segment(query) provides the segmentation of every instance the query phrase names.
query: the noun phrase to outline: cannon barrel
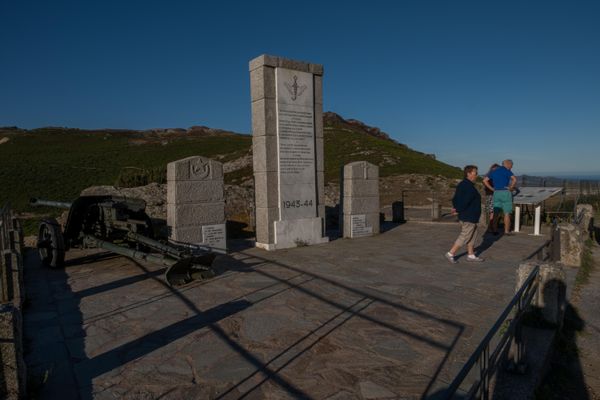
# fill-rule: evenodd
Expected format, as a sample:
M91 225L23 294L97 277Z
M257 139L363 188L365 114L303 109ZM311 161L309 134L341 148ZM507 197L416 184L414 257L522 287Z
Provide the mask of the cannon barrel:
M67 202L55 201L47 200L36 198L31 198L30 201L30 205L35 206L46 206L59 208L70 209L73 203Z

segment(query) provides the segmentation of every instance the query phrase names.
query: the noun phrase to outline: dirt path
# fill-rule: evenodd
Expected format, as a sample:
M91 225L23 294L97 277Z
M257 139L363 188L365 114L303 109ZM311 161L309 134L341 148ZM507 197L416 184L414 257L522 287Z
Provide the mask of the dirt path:
M562 400L566 399L589 400L600 400L600 358L598 357L600 348L600 315L597 311L600 307L600 246L596 244L592 247L593 265L588 281L580 287L567 307L563 330L559 336L549 372L545 379L545 383L538 391L536 399L541 400Z
M600 309L600 246L594 244L593 249L594 268L591 273L589 281L581 289L579 298L575 302L581 318L584 322L583 329L577 337L577 346L579 350L581 366L582 371L590 399L596 400L600 400L600 360L599 356L600 346L600 314L598 310Z

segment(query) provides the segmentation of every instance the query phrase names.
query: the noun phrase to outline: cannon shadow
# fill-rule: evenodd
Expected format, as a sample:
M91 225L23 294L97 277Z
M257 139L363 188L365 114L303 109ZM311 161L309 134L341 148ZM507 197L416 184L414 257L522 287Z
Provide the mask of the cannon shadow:
M69 261L68 270L45 270L31 260L25 277L29 286L45 281L48 287L35 293L37 299L31 310L26 332L31 344L28 360L33 376L37 376L37 394L40 399L59 397L64 399L75 398L87 399L95 396L94 380L107 373L117 371L126 364L142 358L163 347L200 330L208 330L253 368L253 372L228 387L213 398L243 398L257 395L265 384L273 385L293 398L313 398L291 379L284 376L283 372L325 339L352 320L357 319L402 337L408 338L443 353L440 363L435 367L422 394L423 399L429 396L465 328L462 324L435 315L317 273L308 272L293 265L260 257L241 251L234 257L222 256L217 276L209 281L193 283L179 289L169 287L161 276L163 269L149 269L143 264L135 262L140 273L77 291L72 290L70 283L78 265L84 266L93 262L94 256ZM261 358L218 323L291 291L300 293L336 311L268 359ZM86 325L102 319L111 318L125 311L157 303L166 298L175 299L188 312L189 316L99 353L91 355L86 353ZM163 289L159 295L149 295L141 300L93 315L83 315L80 309L81 299L129 286L150 279ZM201 289L205 285L217 285L238 274L253 274L266 283L256 289L202 310L187 294ZM416 318L439 323L451 332L447 339L440 340L368 311L375 304L386 305ZM355 299L351 302L341 301L313 285L317 282L325 287L342 291ZM40 333L39 312L51 312L55 322ZM43 343L51 343L54 353L51 358L42 355ZM176 395L170 387L161 396ZM285 278L277 271L287 271Z

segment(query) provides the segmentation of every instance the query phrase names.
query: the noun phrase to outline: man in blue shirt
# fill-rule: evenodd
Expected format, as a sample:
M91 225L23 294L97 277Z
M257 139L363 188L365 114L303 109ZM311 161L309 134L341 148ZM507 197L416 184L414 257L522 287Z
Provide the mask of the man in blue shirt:
M474 184L478 175L478 170L476 166L472 165L467 165L464 169L464 175L465 179L458 184L452 202L461 226L461 232L450 250L445 254L445 258L452 264L456 264L455 254L457 250L466 244L468 256L466 260L470 262L481 262L485 260L475 255L474 246L477 236L477 225L480 219L481 211L481 197L477 189Z
M506 235L510 235L511 218L510 214L513 212L512 191L515 188L517 180L511 170L513 166L512 160L508 159L503 161L502 166L493 171L487 176L484 178L483 182L486 187L493 192L494 214L497 215L502 211L504 215L504 232ZM495 233L497 230L498 218L494 218L492 229ZM491 179L493 186L489 183Z

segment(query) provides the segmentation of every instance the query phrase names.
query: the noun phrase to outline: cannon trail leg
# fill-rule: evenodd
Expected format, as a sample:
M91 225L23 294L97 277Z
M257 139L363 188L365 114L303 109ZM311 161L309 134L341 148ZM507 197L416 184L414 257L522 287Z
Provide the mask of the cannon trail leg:
M212 252L201 256L191 256L183 258L175 258L168 255L155 255L125 247L119 246L113 243L99 239L93 236L87 235L86 239L97 247L102 248L121 255L162 265L167 266L167 270L165 276L168 283L172 286L177 286L182 285L196 279L206 279L214 277L215 274L211 266L216 256Z

